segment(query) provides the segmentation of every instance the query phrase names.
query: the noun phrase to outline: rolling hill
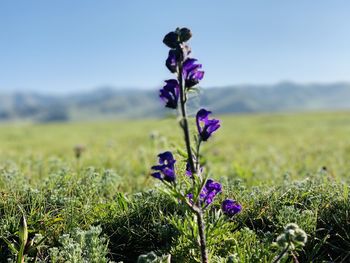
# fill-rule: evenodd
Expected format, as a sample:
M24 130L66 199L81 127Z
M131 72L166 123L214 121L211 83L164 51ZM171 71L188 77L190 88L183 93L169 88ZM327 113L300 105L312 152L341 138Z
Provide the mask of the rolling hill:
M88 92L63 95L44 95L36 93L19 92L8 94L0 94L0 121L26 120L40 122L87 120L117 118L133 118L160 117L170 113L163 110L162 104L158 96L158 90L116 89L105 87ZM274 85L243 85L201 89L201 97L193 96L190 99L189 111L193 114L201 106L209 108L217 114L240 113L269 112L305 111L314 110L341 110L350 109L350 83L316 84L299 84L291 82L282 82Z

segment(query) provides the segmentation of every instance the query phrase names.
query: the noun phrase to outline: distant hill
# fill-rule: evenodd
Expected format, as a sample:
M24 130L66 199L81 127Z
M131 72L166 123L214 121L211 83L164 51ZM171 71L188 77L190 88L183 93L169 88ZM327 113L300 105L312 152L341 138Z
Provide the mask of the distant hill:
M157 90L124 90L109 88L101 88L93 91L59 96L28 93L0 94L0 121L25 120L40 122L121 118L133 118L160 117L168 114L163 109ZM298 84L290 82L284 82L273 85L244 85L202 89L199 96L191 96L189 110L193 115L200 106L209 108L217 114L236 113L271 112L350 109L350 83L316 84Z

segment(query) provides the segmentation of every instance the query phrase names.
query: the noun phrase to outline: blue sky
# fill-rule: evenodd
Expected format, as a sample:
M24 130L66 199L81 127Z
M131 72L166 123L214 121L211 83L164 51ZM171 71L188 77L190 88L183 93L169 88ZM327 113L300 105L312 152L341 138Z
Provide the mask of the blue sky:
M201 84L205 87L247 83L273 83L286 80L301 82L319 82L350 81L350 2L337 0L297 1L265 0L217 1L178 0L174 1L160 0L123 1L119 0L34 0L30 1L4 0L0 2L0 91L9 90L25 90L47 92L74 92L106 85L118 87L159 88L163 80L171 76L163 66L168 50L162 43L163 35L179 26L186 26L192 29L194 36L190 43L195 57L202 63L206 73L205 78Z

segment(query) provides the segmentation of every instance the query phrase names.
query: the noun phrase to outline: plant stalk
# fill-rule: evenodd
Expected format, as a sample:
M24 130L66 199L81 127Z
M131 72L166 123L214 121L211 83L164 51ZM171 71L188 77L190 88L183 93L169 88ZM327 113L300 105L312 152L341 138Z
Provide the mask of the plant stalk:
M286 247L279 255L273 262L273 263L277 263L280 262L280 261L288 250L290 245L288 244Z
M184 135L187 152L190 168L193 175L196 174L196 168L194 163L193 158L190 139L189 128L187 119L185 89L183 78L182 70L182 66L181 61L178 66L178 79L180 87L180 97L181 117L182 117L181 122L181 126L184 132Z
M181 115L182 117L181 122L181 126L184 132L184 135L187 152L189 165L193 176L197 173L198 164L195 165L193 158L191 146L189 127L187 119L186 104L186 98L185 87L183 79L183 73L182 62L178 62L178 79L180 87L180 99ZM206 246L205 227L202 210L198 200L198 209L194 210L197 216L197 223L199 231L200 243L200 247L202 263L208 263L208 256ZM199 154L197 151L197 155Z
M208 263L208 256L206 248L206 241L205 230L205 226L203 218L203 214L201 209L198 209L200 210L196 213L197 215L197 222L199 231L200 243L200 247L201 253L202 263Z

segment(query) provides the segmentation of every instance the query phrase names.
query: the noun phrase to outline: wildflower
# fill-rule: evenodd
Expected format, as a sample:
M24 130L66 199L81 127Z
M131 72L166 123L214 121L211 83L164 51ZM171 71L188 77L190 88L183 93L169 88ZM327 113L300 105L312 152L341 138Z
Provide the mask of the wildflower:
M186 167L186 175L191 178L192 178L192 173L190 165L190 164L187 160Z
M205 186L203 187L199 196L200 198L200 204L205 206L203 207L205 208L210 205L213 201L216 195L220 193L222 189L222 188L221 184L211 179L208 179L206 182ZM189 198L191 203L193 203L193 197L194 197L192 193L188 193L185 197Z
M169 79L171 80L166 80L166 85L160 91L159 95L161 99L165 102L165 106L169 108L176 109L178 104L179 94L179 86L178 81L174 79Z
M191 204L193 204L193 197L194 197L192 193L188 193L187 195L186 193L186 197L190 200Z
M225 214L230 217L231 217L238 213L242 210L242 206L234 200L230 199L225 199L227 200L224 200L221 207L224 214Z
M293 251L296 247L300 247L304 246L307 241L307 235L304 230L303 230L296 224L294 223L290 223L286 225L284 229L284 233L278 236L276 242L280 247L285 248L283 247L289 246Z
M177 63L179 59L179 55L177 50L173 49L172 48L169 52L168 57L166 61L166 66L169 70L170 72L175 73L177 70Z
M83 145L77 144L79 145L75 145L73 149L75 154L75 156L77 159L81 159L80 158L82 154L85 150L85 146Z
M194 86L199 83L199 81L203 79L204 73L204 71L200 71L199 69L201 69L202 65L200 64L196 64L196 61L198 60L191 58L187 58L183 64L183 75L185 80L185 84L186 88L190 88Z
M206 207L212 203L216 195L221 192L222 188L221 184L211 179L208 179L200 194L200 199L202 204Z
M208 117L211 113L211 111L208 111L204 109L202 109L197 112L196 118L196 122L199 135L202 141L207 141L211 134L217 130L220 126L220 121L215 119L213 119L209 120Z
M176 160L174 158L172 153L168 151L158 155L159 159L159 165L152 166L152 170L156 171L151 174L151 175L156 178L161 180L165 180L166 181L171 182L175 181L176 177L175 172L175 164Z
M188 177L192 178L192 173L189 161L187 161L186 166L186 173L185 173ZM199 167L199 170L202 174L203 168L203 167Z
M290 223L285 226L284 231L282 234L277 237L276 242L274 242L274 245L276 245L282 249L282 251L279 256L278 256L274 262L280 262L277 260L283 258L286 254L288 250L293 251L301 248L306 245L307 239L307 235L304 230L301 229L297 224L293 223Z

